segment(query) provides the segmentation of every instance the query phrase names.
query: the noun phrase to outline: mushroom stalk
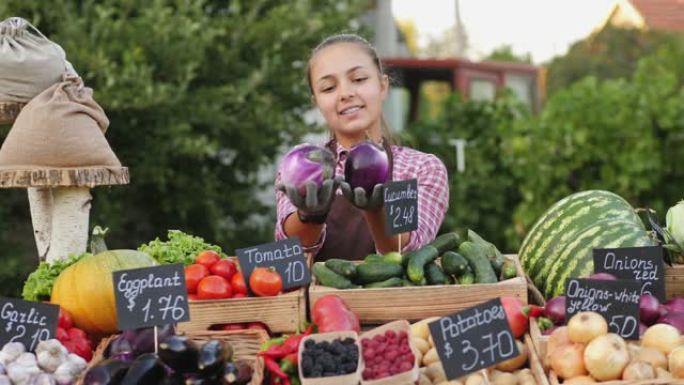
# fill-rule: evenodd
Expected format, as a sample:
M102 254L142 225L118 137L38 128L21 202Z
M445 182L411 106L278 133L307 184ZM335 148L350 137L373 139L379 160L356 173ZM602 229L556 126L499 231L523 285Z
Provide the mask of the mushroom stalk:
M71 255L79 255L86 251L88 238L89 220L89 216L92 198L88 187L57 187L52 189L52 193L53 201L52 205L50 238L46 258L47 262L51 263L57 260L66 258Z
M28 197L30 206L30 210L33 228L39 259L43 262L45 260L49 249L52 230L52 219L53 199L52 190L49 188L28 188Z

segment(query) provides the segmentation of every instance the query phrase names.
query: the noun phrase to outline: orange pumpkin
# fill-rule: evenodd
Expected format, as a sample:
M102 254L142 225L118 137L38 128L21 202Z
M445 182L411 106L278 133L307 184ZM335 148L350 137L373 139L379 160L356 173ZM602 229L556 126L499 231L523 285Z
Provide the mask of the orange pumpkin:
M56 280L52 289L51 302L60 305L71 314L75 325L88 333L101 334L111 334L117 331L116 305L112 277L113 271L153 266L157 263L151 256L145 253L133 250L110 250L87 256L63 271Z

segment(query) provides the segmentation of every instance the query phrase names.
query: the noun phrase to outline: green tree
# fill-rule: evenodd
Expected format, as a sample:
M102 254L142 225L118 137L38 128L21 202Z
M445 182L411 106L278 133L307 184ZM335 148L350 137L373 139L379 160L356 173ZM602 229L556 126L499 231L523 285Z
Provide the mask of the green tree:
M131 248L176 228L198 235L231 251L239 247L272 239L273 210L257 198L257 192L273 183L259 178L259 171L275 162L280 146L292 145L308 129L302 115L310 106L305 77L306 62L311 48L329 33L352 29L352 20L368 5L360 0L283 1L153 0L56 0L49 3L19 0L6 0L0 3L0 16L18 15L29 19L46 35L63 46L70 60L105 110L111 122L107 138L124 165L130 168L131 182L129 186L95 189L91 223L111 227L111 246ZM6 204L7 192L3 193L0 224L26 223L28 210L24 191L12 192L9 208ZM33 249L21 249L18 254L33 255ZM33 237L28 230L20 235L25 238Z
M508 145L506 140L514 122L518 117L528 115L526 110L512 95L506 94L494 102L464 101L458 93L453 93L445 101L438 119L422 118L406 130L404 141L409 145L420 150L434 154L444 162L448 170L450 194L449 207L442 227L444 231L467 228L471 228L506 251L515 252L517 244L507 243L504 231L513 223L512 210L519 201L518 192L513 173L503 158L504 150ZM465 171L460 173L457 169L456 148L449 142L454 139L463 139L467 141L465 152Z
M530 53L522 54L521 55L514 53L511 44L505 44L501 46L496 48L488 55L483 59L486 60L504 62L517 63L532 64L532 59Z

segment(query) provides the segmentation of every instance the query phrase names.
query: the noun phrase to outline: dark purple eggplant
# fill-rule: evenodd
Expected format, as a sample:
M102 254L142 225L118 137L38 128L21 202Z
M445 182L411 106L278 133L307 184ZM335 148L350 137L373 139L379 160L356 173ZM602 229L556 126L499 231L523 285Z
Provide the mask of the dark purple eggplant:
M197 362L197 367L199 368L199 372L204 375L218 373L222 368L226 362L232 358L232 349L230 345L226 344L219 340L212 339L205 343L201 348L199 352L199 358Z
M206 375L206 376L199 374L195 375L187 376L186 377L184 385L221 385L221 381L218 376L214 375Z
M90 369L88 371L84 376L83 385L118 385L126 374L131 364L120 360L112 359L105 359Z
M383 148L369 141L365 141L354 146L349 152L345 167L345 181L350 185L352 189L359 187L363 188L367 194L371 193L375 185L384 183L389 179L390 175L388 158L387 154Z
M154 327L149 327L147 328L142 328L131 330L125 330L122 334L126 340L128 340L136 356L146 353L151 353L155 351L154 340L155 342L154 333ZM167 338L176 334L173 325L165 325L158 328L158 334L157 339L160 343Z
M104 355L105 358L109 358L118 354L128 352L133 352L133 348L131 342L126 338L125 334L121 334L114 339L110 342L105 350Z
M253 374L253 369L249 362L244 360L238 360L234 362L227 362L223 370L223 380L222 385L247 385L251 381Z
M165 370L163 364L157 355L153 353L147 353L138 357L132 364L125 376L121 382L121 385L149 385L159 383L165 376Z
M159 384L160 385L185 385L185 379L184 375L177 373L166 373L165 377L164 378Z
M176 372L183 374L197 371L198 355L199 357L198 349L195 343L191 340L184 336L172 336L167 338L159 344L158 354L160 358L165 364Z

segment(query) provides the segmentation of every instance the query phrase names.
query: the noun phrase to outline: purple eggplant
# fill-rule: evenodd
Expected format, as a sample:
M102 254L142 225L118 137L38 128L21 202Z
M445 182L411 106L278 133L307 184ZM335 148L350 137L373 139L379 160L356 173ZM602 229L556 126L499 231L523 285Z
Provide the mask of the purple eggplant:
M131 365L127 373L121 381L120 385L138 385L157 384L164 378L166 373L163 364L157 355L153 353L147 353L138 357Z
M367 141L355 145L350 151L345 166L345 181L354 189L361 186L368 194L371 193L375 185L385 183L389 178L389 163L387 154L382 147Z
M197 365L201 374L208 375L216 374L222 368L226 361L232 359L232 348L228 345L219 340L212 339L205 343L200 350Z
M660 309L660 304L657 298L649 294L643 294L640 299L639 313L641 322L647 325L652 325L660 316L659 307Z
M281 180L283 184L295 186L299 193L303 195L306 193L306 183L310 181L314 181L319 188L322 185L323 181L334 176L335 162L332 152L326 148L306 143L304 143L296 146L286 154L281 163Z
M142 328L131 330L125 330L122 334L126 340L128 340L136 356L146 353L150 353L155 351L154 340L155 342L154 329L152 326L147 328ZM157 339L160 343L167 338L175 334L175 330L173 325L165 325L158 328L158 334Z
M559 325L564 324L566 320L565 314L566 306L566 296L558 296L548 301L545 306L545 314L554 324Z
M680 333L684 333L684 312L680 311L670 311L667 315L663 316L658 319L657 323L662 323L671 325L678 329Z
M131 342L126 338L125 334L121 334L112 340L109 344L105 350L104 355L105 358L109 358L113 356L116 356L123 353L133 352L133 348Z
M162 361L175 372L183 374L197 371L198 352L198 348L194 342L185 336L170 336L160 343L158 354Z
M253 374L253 369L251 365L247 361L243 360L238 360L234 362L227 362L223 370L222 380L225 385L247 385L251 381Z
M130 363L112 359L107 359L102 361L90 369L88 371L84 376L83 385L114 385L119 384L127 372L130 366Z

